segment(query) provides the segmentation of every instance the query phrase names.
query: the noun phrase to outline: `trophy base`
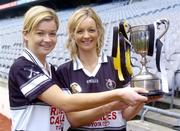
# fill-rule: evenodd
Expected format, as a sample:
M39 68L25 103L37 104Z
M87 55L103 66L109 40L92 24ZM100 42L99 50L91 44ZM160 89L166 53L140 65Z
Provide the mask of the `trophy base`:
M155 75L148 72L145 74L140 74L136 76L133 77L131 81L131 86L134 87L139 87L144 88L150 92L147 93L140 93L141 95L148 96L162 96L164 94L162 90L161 89L161 80L156 76Z
M147 93L138 93L141 95L149 97L152 96L163 96L164 94L164 92L159 90L155 90L157 91L150 91Z

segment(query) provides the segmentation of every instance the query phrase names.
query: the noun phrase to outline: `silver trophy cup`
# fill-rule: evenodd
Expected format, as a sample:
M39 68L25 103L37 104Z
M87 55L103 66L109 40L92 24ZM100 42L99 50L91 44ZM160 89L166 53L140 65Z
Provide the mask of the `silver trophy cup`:
M148 53L149 41L150 33L148 29L148 25L141 25L139 26L135 26L130 28L130 38L131 44L135 52L136 53L141 55L141 60L140 62L142 66L140 72L136 75L132 77L131 84L132 87L141 87L146 89L150 92L145 95L160 95L164 92L162 92L161 79L157 76L148 71L146 66L147 62L147 61L146 57ZM165 29L160 35L161 38L166 32L169 26L169 22L167 20L163 20L155 24L159 25L162 23L167 25Z

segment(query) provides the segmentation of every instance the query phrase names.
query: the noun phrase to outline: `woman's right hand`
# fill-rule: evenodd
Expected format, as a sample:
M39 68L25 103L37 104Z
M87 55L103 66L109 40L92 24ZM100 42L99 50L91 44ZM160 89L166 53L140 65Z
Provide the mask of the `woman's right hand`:
M137 87L132 88L130 87L125 87L127 88L116 89L119 90L120 100L121 98L122 102L124 102L130 106L132 106L140 102L144 102L143 103L147 101L148 99L148 98L137 93L148 93L148 91L146 89Z

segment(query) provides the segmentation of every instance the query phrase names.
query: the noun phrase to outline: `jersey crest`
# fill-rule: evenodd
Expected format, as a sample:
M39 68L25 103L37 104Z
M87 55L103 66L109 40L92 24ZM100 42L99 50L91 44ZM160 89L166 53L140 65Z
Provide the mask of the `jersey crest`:
M107 79L106 82L106 86L108 89L112 89L111 90L116 88L116 82L110 79Z

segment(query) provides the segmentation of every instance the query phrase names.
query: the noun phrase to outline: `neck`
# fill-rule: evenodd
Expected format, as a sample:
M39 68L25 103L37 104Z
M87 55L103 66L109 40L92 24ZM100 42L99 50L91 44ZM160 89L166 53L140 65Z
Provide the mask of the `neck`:
M45 68L47 65L45 58L38 58L40 62L44 65Z
M93 51L92 53L88 52L86 53L81 54L83 53L79 53L79 58L82 63L84 67L85 68L89 71L92 72L94 70L98 63L98 56L96 52L94 53Z
M46 55L41 55L36 52L35 52L31 50L30 50L38 59L45 67L46 61Z
M46 61L46 57L41 57L39 56L37 57L38 59L44 67L47 71L48 69L48 65Z
M43 65L45 70L49 73L48 67L49 68L47 63L44 59L44 61L40 61Z

